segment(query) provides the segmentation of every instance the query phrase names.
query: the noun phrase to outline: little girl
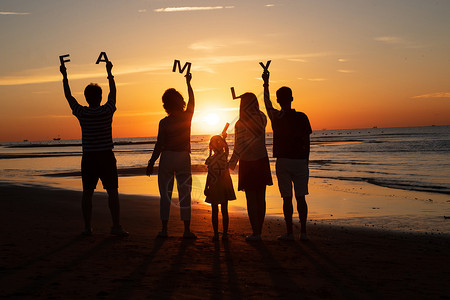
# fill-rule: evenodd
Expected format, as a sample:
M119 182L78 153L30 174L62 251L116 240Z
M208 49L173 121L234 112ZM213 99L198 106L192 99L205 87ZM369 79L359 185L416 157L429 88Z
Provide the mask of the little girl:
M208 173L204 193L206 197L206 202L211 204L212 210L212 221L214 232L213 241L217 241L219 237L218 228L218 205L221 204L221 209L223 221L223 232L222 239L226 240L228 237L227 233L229 220L228 213L228 201L237 199L236 198L228 167L228 159L229 149L225 140L226 136L226 132L225 129L221 136L217 135L211 137L209 145L210 153L205 163L208 167Z

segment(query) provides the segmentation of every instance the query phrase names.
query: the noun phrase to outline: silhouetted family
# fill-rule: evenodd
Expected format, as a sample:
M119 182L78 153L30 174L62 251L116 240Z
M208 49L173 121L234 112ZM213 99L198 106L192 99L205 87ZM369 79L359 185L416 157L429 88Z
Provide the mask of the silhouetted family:
M211 137L209 144L209 155L205 163L209 167L204 191L206 202L211 204L214 235L213 240L219 240L218 213L220 204L223 221L222 239L228 239L228 201L236 199L229 169L234 170L238 163L238 191L245 191L247 210L253 234L246 237L246 241L260 241L266 210L266 185L273 185L265 137L266 115L260 111L257 97L252 93L244 93L240 97L239 119L235 124L235 138L233 152L228 162L229 150L226 129L221 134ZM92 197L99 178L107 191L112 221L111 234L121 236L129 236L120 223L120 210L118 192L118 179L116 161L113 151L112 128L112 121L116 106L116 91L111 61L105 61L110 90L107 102L101 106L102 90L97 84L91 84L86 87L84 93L88 106L81 106L72 95L69 87L66 68L62 60L60 70L63 76L64 93L72 111L79 121L82 132L82 147L83 151L81 167L83 188L82 207L84 222L83 235L91 235ZM168 237L168 224L174 180L176 178L179 197L181 219L184 223L184 239L195 239L196 235L190 230L192 177L191 170L191 123L195 107L195 98L191 84L192 74L189 72L185 75L189 99L187 105L180 93L172 88L166 90L162 97L163 108L168 115L159 122L157 140L146 170L147 175L152 175L155 163L159 157L158 182L160 197L160 214L162 229L158 234L159 239ZM291 89L283 86L275 92L281 110L275 109L270 101L268 64L262 75L264 91L264 104L272 126L273 134L273 155L276 159L276 175L281 196L283 200L283 211L286 224L286 233L278 238L282 240L294 240L292 216L293 216L292 189L294 189L301 226L300 240L307 240L306 225L308 207L304 196L308 194L310 140L311 126L306 115L291 108L293 98Z

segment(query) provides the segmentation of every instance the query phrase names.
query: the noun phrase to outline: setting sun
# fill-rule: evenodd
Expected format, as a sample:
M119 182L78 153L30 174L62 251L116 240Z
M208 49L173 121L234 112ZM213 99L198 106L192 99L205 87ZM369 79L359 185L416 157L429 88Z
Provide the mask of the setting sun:
M220 119L220 118L217 114L213 113L210 113L205 116L204 120L207 124L207 125L211 126L215 126L219 123Z

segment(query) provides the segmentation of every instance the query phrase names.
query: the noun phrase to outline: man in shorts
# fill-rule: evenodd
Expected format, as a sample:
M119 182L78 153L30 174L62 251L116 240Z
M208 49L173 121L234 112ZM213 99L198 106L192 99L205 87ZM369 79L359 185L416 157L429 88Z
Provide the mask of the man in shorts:
M310 135L312 132L308 118L303 112L297 112L290 107L293 100L291 88L286 87L282 87L276 91L277 101L281 107L280 111L273 107L270 99L269 86L269 72L265 71L262 76L264 83L264 100L267 112L272 124L273 134L273 156L277 158L276 163L276 173L280 192L283 199L283 210L287 229L287 233L279 237L280 240L294 240L292 220L293 211L292 198L292 184L294 185L294 189L301 226L300 240L308 240L306 232L306 224L308 208L305 197L308 193L309 168L308 168L310 148Z
M82 132L82 145L83 153L81 165L83 189L82 202L82 209L85 227L82 233L84 235L92 235L91 221L92 209L92 199L98 180L101 179L104 188L108 192L109 208L111 213L113 225L111 229L111 234L119 236L128 236L128 232L124 231L119 221L120 217L120 209L118 193L118 179L116 161L113 151L112 128L112 121L113 115L116 109L116 90L114 78L111 72L112 68L112 63L107 60L106 67L108 76L110 92L106 104L101 105L102 95L102 88L96 84L91 84L86 87L84 93L89 107L81 106L72 95L69 86L66 67L61 64L60 69L63 76L63 81L64 93L67 100L73 113L77 118L80 124Z

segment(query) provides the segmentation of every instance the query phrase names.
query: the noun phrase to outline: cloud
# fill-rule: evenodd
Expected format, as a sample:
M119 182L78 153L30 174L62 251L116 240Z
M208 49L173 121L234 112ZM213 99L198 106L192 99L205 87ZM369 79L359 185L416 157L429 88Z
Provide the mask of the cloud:
M195 92L207 92L215 90L217 90L217 88L197 88L196 87Z
M397 45L401 44L405 44L406 42L405 40L399 37L393 36L383 36L379 37L375 37L374 40L377 41L388 44Z
M26 116L27 119L40 119L63 118L71 118L74 116L65 114L66 115L40 115L30 116Z
M196 11L215 10L226 9L230 9L235 7L233 6L205 6L201 7L171 7L155 9L154 11L157 12L177 12Z
M337 72L344 73L354 73L357 71L353 70L340 69L338 70L337 71Z
M274 4L266 4L265 7L273 7L276 5Z
M344 59L340 58L342 59L338 59L338 62L348 62L348 59Z
M145 9L140 9L139 8L138 13L144 13L148 11Z
M313 82L320 82L328 80L325 78L298 78L298 80L305 80Z
M307 60L306 59L298 58L292 58L287 60L290 60L288 61L299 62L307 62Z
M130 117L145 116L149 116L162 115L160 116L167 114L163 111L155 111L157 112L150 111L146 112L140 111L119 111L115 113L116 116L125 117Z
M443 99L446 98L450 98L450 92L436 92L438 93L433 93L420 95L412 97L412 98L416 99L420 99L437 98Z
M196 51L205 51L209 52L220 49L222 48L239 46L248 44L253 43L249 40L244 41L242 40L204 40L206 41L201 41L195 42L188 46L188 48L189 48Z
M32 84L38 84L56 82L61 81L61 74L56 74L55 67L45 67L45 68L25 70L15 75L0 77L0 86L8 86ZM115 75L126 75L130 74L152 72L171 69L167 65L167 63L160 63L160 64L132 66L123 67L113 71ZM93 67L90 66L82 66L80 67L85 70L78 73L71 73L69 69L69 80L91 79L96 78L104 78L106 73L104 71L98 72L90 72L86 70Z
M280 60L297 60L310 57L320 57L334 55L329 53L321 52L316 53L290 54L282 54L274 55L260 54L236 56L203 56L192 61L196 72L204 72L215 73L213 66L218 65L242 62L251 62L256 63L261 62L265 63L269 58L273 61ZM45 68L25 70L14 75L4 76L0 76L0 86L6 86L48 83L61 81L61 76L55 67L45 67ZM114 75L124 75L140 73L163 72L169 72L172 68L173 61L169 63L166 61L147 65L128 65L125 67L114 69ZM92 68L90 65L82 66L78 65L77 67L82 70L77 73L73 73L69 71L69 80L101 78L105 77L105 71L91 72ZM342 72L355 72L350 70L339 70Z
M29 15L32 13L24 12L0 12L0 15Z
M163 111L151 112L152 111L147 112L137 111L119 111L115 113L115 116L126 117L148 116L162 115L161 116L167 114ZM40 119L58 119L65 118L63 119L69 118L73 118L73 116L71 115L66 114L62 115L45 115L27 116L27 118Z
M51 92L49 91L33 91L32 94L51 94Z
M381 36L379 37L375 37L374 40L385 44L400 47L408 48L412 49L416 49L429 47L425 45L421 45L407 40L401 37L395 36Z
M188 46L189 49L200 51L212 51L221 48L225 46L225 44L217 41L204 41L200 42L196 42Z
M239 111L239 107L229 107L227 108L214 108L214 111ZM199 113L203 113L211 111L209 110L197 110L194 112Z

